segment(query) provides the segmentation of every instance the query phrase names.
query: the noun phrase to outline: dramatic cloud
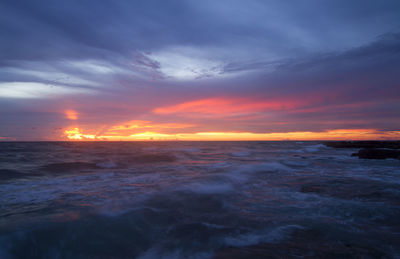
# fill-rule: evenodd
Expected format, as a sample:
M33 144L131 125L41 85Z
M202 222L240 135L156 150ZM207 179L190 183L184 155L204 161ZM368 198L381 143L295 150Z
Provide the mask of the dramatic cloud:
M140 139L153 138L176 139L178 135L183 139L205 137L210 132L217 136L222 131L227 138L230 132L251 139L276 136L250 134L284 134L290 132L328 132L332 136L338 136L337 130L361 134L365 130L374 133L366 136L392 138L400 128L400 75L398 71L400 64L400 7L399 1L310 1L302 2L225 0L221 1L163 1L149 0L102 2L92 0L74 1L17 1L5 0L0 3L0 29L2 33L0 44L0 140L29 140L62 139L83 135L124 137L134 135ZM300 134L292 136L307 138Z

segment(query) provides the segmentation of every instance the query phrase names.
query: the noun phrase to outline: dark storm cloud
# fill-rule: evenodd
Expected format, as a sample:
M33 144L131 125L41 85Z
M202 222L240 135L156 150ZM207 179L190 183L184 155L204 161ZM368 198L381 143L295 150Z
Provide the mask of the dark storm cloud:
M382 29L387 30L400 25L396 19L400 6L399 1L353 1L349 2L337 1L314 1L283 3L279 1L250 1L246 4L239 1L207 1L203 2L191 1L160 1L150 0L109 2L105 1L87 1L78 1L1 1L1 25L3 36L0 47L1 59L21 59L26 60L50 58L79 58L86 57L109 58L113 55L128 55L134 49L153 50L174 44L204 46L220 45L235 46L246 44L261 49L281 52L296 51L310 47L320 49L343 46L347 43L357 43L372 35L382 33Z
M294 92L298 92L325 88L335 90L342 85L343 87L348 88L352 86L364 91L360 92L361 95L371 93L376 97L376 93L367 90L370 88L377 90L382 89L391 90L399 84L400 80L400 76L397 69L400 65L400 33L390 33L378 36L375 41L359 47L349 49L345 51L339 51L320 54L315 54L308 57L281 61L275 66L273 71L265 76L273 82L284 84L294 80L292 87L287 88ZM396 94L398 98L399 94L388 90L387 94L391 95ZM337 85L336 89L331 88L332 85ZM262 68L266 64L261 64ZM242 68L247 69L248 67Z

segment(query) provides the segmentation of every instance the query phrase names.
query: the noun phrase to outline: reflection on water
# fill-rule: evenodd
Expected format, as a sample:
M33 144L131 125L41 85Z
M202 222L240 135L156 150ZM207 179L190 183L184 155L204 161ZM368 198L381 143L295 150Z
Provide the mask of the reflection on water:
M292 257L395 257L400 255L400 160L362 160L349 156L354 151L329 148L314 142L56 142L42 143L0 143L0 258L187 258L241 258L269 256L273 258Z

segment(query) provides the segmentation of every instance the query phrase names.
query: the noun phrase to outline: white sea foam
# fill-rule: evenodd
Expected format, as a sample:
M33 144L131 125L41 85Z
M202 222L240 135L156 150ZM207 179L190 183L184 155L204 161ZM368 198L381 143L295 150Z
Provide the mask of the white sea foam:
M294 170L278 162L263 162L265 163L261 163L246 165L240 167L239 171L246 172L252 172L271 171L290 171Z
M77 175L68 175L59 177L47 178L35 178L28 181L18 181L11 183L2 185L0 189L0 203L4 205L19 204L17 205L30 204L38 204L63 198L72 200L85 198L88 203L92 201L95 205L98 201L98 195L107 190L118 190L121 183L123 183L127 180L112 172L107 173L103 173L75 176Z
M0 181L0 205L3 223L13 231L12 225L32 224L33 220L41 221L36 230L38 241L47 228L46 221L54 219L61 214L59 210L72 211L79 210L84 221L96 220L83 230L92 235L102 228L108 229L116 222L142 234L154 247L142 254L141 258L207 258L213 255L206 252L222 246L245 246L268 242L279 242L288 238L304 223L311 228L323 226L336 227L345 237L347 232L354 232L350 238L371 237L369 243L383 250L385 242L380 240L390 240L396 232L396 199L399 195L399 161L376 161L353 158L345 151L306 142L302 144L287 143L272 145L263 143L252 148L245 149L242 144L232 143L218 145L192 144L205 152L189 153L184 152L197 152L191 145L164 144L148 153L155 155L171 152L191 159L168 164L150 162L145 164L133 163L128 168L115 166L110 159L95 160L90 148L87 154L63 147L66 153L55 153L54 158L46 157L33 164L13 164L15 170L28 173L40 173L40 165L66 163L77 161L98 161L97 166L106 169L95 168L92 163L87 163L90 170L72 170L59 173L44 172L42 176L38 175L27 178ZM125 148L125 142L122 148L106 150L108 157L118 161L128 160L139 147ZM351 192L348 182L353 183L362 198L365 189L366 198L346 199L347 191ZM35 244L29 241L25 242L15 239L12 250L28 248L33 251ZM116 229L114 234L120 239L129 238L133 232ZM0 238L0 257L7 258L9 249ZM72 242L87 242L84 235L76 235L77 228L71 228L71 237L79 237ZM246 157L245 151L251 152L252 159L232 159L234 155ZM373 201L368 198L375 183L380 196L373 194ZM134 251L144 251L150 247L138 243ZM304 160L289 150L306 152ZM318 186L315 192L304 190L303 186ZM341 187L333 191L334 186L326 186L331 181ZM233 226L244 231L233 233L229 231ZM153 231L159 231L164 238L155 237ZM100 214L101 220L96 217L91 217L92 213ZM271 226L272 222L283 226L275 228ZM186 205L199 200L195 207ZM255 161L253 155L260 157L263 161ZM103 248L99 247L99 253L92 256L100 256ZM108 217L116 216L116 220L108 221ZM376 229L367 228L375 223ZM86 208L91 215L86 218ZM212 196L212 204L206 201ZM360 234L359 228L366 232ZM232 155L236 151L244 152ZM62 237L63 233L54 233ZM38 257L47 256L39 253ZM48 256L56 257L55 253Z
M271 230L266 230L262 232L250 233L240 235L231 237L227 237L224 239L224 243L229 246L240 247L260 244L261 243L273 243L278 242L288 237L294 230L299 229L303 229L303 227L296 225L287 225L285 226L281 226Z
M226 175L226 177L230 178L232 181L240 183L242 182L246 182L253 174L263 172L269 172L290 171L294 171L294 169L288 167L278 162L265 162L263 163L251 164L241 165L229 171Z
M117 165L112 161L104 161L106 162L101 162L96 164L96 166L100 167L101 168L109 169L117 167Z
M304 148L303 150L306 152L310 153L314 153L320 151L320 149L325 148L326 146L322 144L315 144L317 145L312 145Z
M204 182L202 183L194 183L186 186L181 189L189 191L196 193L203 194L221 194L228 193L233 191L233 189L232 185L228 183L208 182Z

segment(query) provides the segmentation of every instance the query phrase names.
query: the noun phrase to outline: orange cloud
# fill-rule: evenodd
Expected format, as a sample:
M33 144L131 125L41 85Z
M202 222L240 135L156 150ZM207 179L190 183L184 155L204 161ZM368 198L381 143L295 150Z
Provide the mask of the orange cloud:
M133 120L124 123L120 125L116 125L112 127L107 131L111 132L120 131L124 131L134 129L179 129L192 127L196 126L192 124L178 123L153 123L149 121L139 120Z
M270 110L282 110L294 108L301 103L298 101L253 101L248 99L242 98L209 98L194 101L186 102L175 105L157 108L153 110L154 113L159 114L191 113L195 113L215 115L222 115L239 114L263 111Z
M72 110L66 110L65 113L66 118L70 120L77 120L78 118L78 113L76 111Z
M97 129L90 130L93 134L83 133L82 134L82 130L77 127L72 128L64 132L67 138L71 140L100 140L104 139L113 140L119 140L127 137L132 138L131 136L135 136L135 139L143 140L152 138L154 137L158 139L163 138L171 138L169 134L164 134L160 131L171 129L178 130L196 126L192 124L178 123L153 123L149 121L139 120L133 120L101 130Z

